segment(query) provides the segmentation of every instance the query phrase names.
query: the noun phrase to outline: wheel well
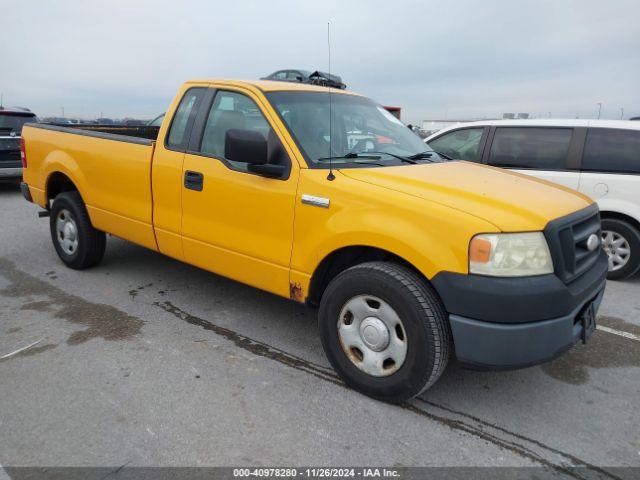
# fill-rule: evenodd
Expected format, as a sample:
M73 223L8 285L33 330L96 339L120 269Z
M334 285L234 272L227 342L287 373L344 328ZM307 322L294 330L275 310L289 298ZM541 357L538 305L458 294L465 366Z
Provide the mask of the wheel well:
M616 212L606 211L601 211L600 213L601 219L615 219L619 220L624 221L630 224L634 227L640 232L640 222L634 218L625 214L620 213Z
M46 190L47 194L47 201L48 203L52 200L59 194L64 192L73 191L79 191L75 185L68 176L60 172L55 172L51 174L47 182Z
M352 246L339 249L326 256L320 263L314 272L310 282L309 293L306 302L316 307L318 305L326 288L333 278L343 271L349 268L359 264L371 261L392 261L408 267L423 277L422 273L418 271L415 267L405 260L394 254L385 250L366 246Z

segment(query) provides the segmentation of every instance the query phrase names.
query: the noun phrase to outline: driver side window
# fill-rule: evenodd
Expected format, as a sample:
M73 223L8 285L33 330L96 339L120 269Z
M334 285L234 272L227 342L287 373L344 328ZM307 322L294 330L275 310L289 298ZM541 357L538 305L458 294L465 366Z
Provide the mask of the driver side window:
M245 172L249 171L247 162L229 160L226 154L226 136L228 131L234 129L259 132L267 141L267 151L268 163L288 165L288 157L278 137L272 129L255 102L244 94L228 91L218 91L215 97L207 118L200 147L200 152L206 155L222 159L230 168Z
M482 137L483 131L482 127L470 128L456 130L448 133L428 142L429 146L436 152L440 152L450 157L455 160L465 160L475 162L481 162L480 142Z

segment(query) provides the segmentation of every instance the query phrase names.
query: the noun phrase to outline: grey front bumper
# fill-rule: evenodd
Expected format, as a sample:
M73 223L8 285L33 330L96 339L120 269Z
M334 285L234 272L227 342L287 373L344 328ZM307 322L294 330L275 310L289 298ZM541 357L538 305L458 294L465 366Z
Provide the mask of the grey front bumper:
M521 323L495 323L477 320L456 315L450 315L450 323L454 341L456 355L459 361L470 366L483 369L509 369L522 368L552 360L567 350L582 338L582 323L576 319L582 310L589 302L594 302L594 310L597 311L603 298L605 286L604 282L595 296L582 303L567 315L549 320Z

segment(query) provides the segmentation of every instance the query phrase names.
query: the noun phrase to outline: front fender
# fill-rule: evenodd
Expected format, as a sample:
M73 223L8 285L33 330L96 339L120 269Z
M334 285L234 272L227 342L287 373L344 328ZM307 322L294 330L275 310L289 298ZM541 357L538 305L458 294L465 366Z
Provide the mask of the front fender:
M468 244L475 233L497 232L497 227L486 221L472 215L440 204L386 189L338 175L333 182L326 182L326 172L302 170L296 208L292 257L292 279L297 273L303 287L323 259L335 251L345 247L362 246L372 247L389 252L407 261L429 279L442 270L466 274L468 269ZM305 204L300 200L303 193L327 198L330 202L328 209Z
M312 274L323 260L332 253L343 248L356 246L371 247L386 251L399 257L411 264L429 278L433 277L445 265L453 271L460 272L466 271L466 247L463 252L457 251L453 245L440 243L433 232L423 231L414 224L403 219L384 214L369 213L360 217L356 222L348 214L341 218L333 218L331 223L335 233L319 241L314 248L314 255L306 257L313 260L302 266L302 270ZM388 225L388 230L382 232L378 225Z

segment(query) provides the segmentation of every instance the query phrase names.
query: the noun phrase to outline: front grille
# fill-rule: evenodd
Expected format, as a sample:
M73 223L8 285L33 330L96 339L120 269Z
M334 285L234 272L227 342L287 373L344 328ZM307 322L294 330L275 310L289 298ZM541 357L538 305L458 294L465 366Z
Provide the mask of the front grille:
M600 240L601 234L600 216L597 205L593 204L585 209L553 221L549 223L544 232L547 239L554 263L554 269L557 276L567 284L579 277L595 264L601 252L600 248L590 251L586 245L587 239L594 233Z

